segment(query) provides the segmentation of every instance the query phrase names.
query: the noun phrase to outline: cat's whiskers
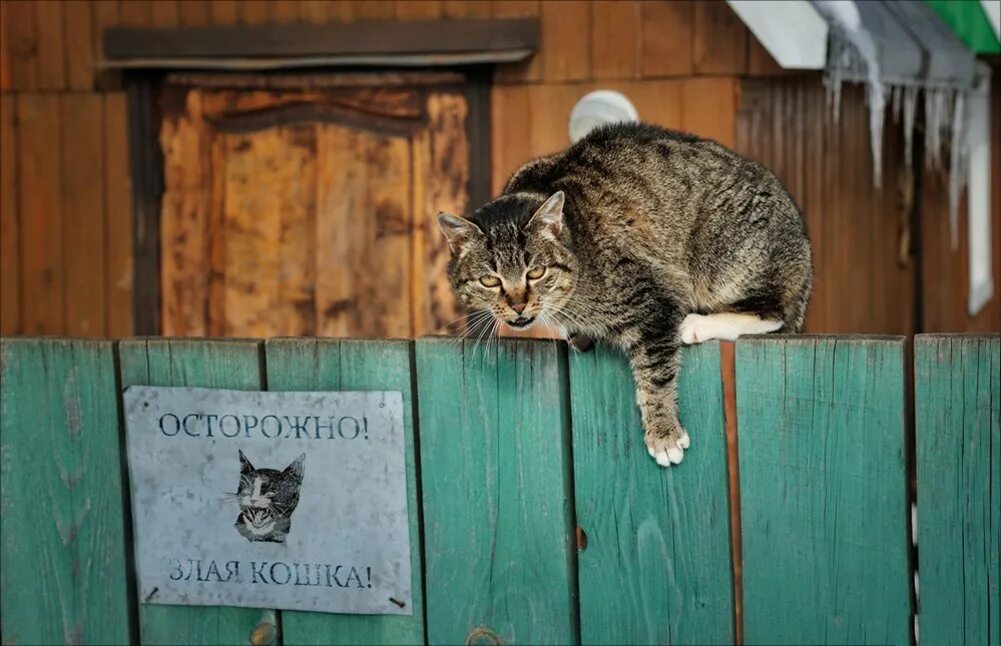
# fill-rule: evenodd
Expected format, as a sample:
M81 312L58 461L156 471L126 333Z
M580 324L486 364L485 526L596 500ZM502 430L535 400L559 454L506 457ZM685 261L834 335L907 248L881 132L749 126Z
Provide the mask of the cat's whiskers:
M491 314L489 310L475 310L475 311L464 314L451 321L442 325L433 332L433 334L438 334L444 329L454 326L464 320L468 330L468 325Z
M481 318L458 340L464 341L473 335L478 335L473 339L478 339L490 326L495 319L493 313L488 311L488 315Z
M479 346L481 341L484 337L485 334L488 339L497 328L499 324L498 318L494 317L493 323L485 326L483 330L477 338L473 345L474 352Z
M473 321L462 334L456 336L454 343L457 345L466 339L472 334L479 331L481 327L488 324L491 318L493 318L493 313L489 310L480 310L480 311L473 313L479 315L474 318L476 319L470 319Z

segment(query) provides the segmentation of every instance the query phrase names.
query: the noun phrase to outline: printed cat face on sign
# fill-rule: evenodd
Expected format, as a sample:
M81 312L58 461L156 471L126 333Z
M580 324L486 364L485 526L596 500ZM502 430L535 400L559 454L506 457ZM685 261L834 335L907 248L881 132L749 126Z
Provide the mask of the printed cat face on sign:
M237 498L240 508L240 514L235 524L236 530L250 542L261 541L284 543L291 527L291 516L299 501L299 491L303 480L305 453L282 471L266 468L256 469L241 450L239 454L241 469Z

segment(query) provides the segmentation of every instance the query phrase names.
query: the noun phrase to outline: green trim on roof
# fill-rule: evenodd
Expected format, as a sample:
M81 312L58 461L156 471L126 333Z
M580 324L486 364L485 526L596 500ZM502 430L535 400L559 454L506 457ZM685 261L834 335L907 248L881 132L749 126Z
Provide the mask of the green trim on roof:
M994 54L1001 53L1001 43L995 34L981 4L978 0L924 0L933 9L962 41L976 54Z

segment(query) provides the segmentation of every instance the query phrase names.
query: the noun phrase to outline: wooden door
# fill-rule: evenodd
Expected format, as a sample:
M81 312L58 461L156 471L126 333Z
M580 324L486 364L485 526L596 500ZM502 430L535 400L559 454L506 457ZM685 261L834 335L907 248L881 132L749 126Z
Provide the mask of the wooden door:
M438 210L465 213L469 199L468 101L460 89L408 87L374 87L304 90L206 89L172 86L165 89L160 137L165 182L160 225L162 334L180 336L249 336L304 335L374 337L409 337L434 332L458 316L444 273L449 254L435 222Z

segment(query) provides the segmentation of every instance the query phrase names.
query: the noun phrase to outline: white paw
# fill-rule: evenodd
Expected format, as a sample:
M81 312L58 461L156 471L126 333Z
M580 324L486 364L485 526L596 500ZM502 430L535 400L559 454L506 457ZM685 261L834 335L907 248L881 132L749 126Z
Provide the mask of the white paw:
M682 322L679 329L681 341L686 344L693 344L701 342L704 338L704 334L700 335L702 325L707 317L699 314L688 314Z
M678 446L682 449L688 449L690 445L690 437L686 430L678 440Z
M673 439L667 439L651 440L647 439L648 453L661 467L669 467L673 465L680 464L684 456L684 448L681 444L683 439L676 441ZM688 442L687 432L683 437L686 447Z

